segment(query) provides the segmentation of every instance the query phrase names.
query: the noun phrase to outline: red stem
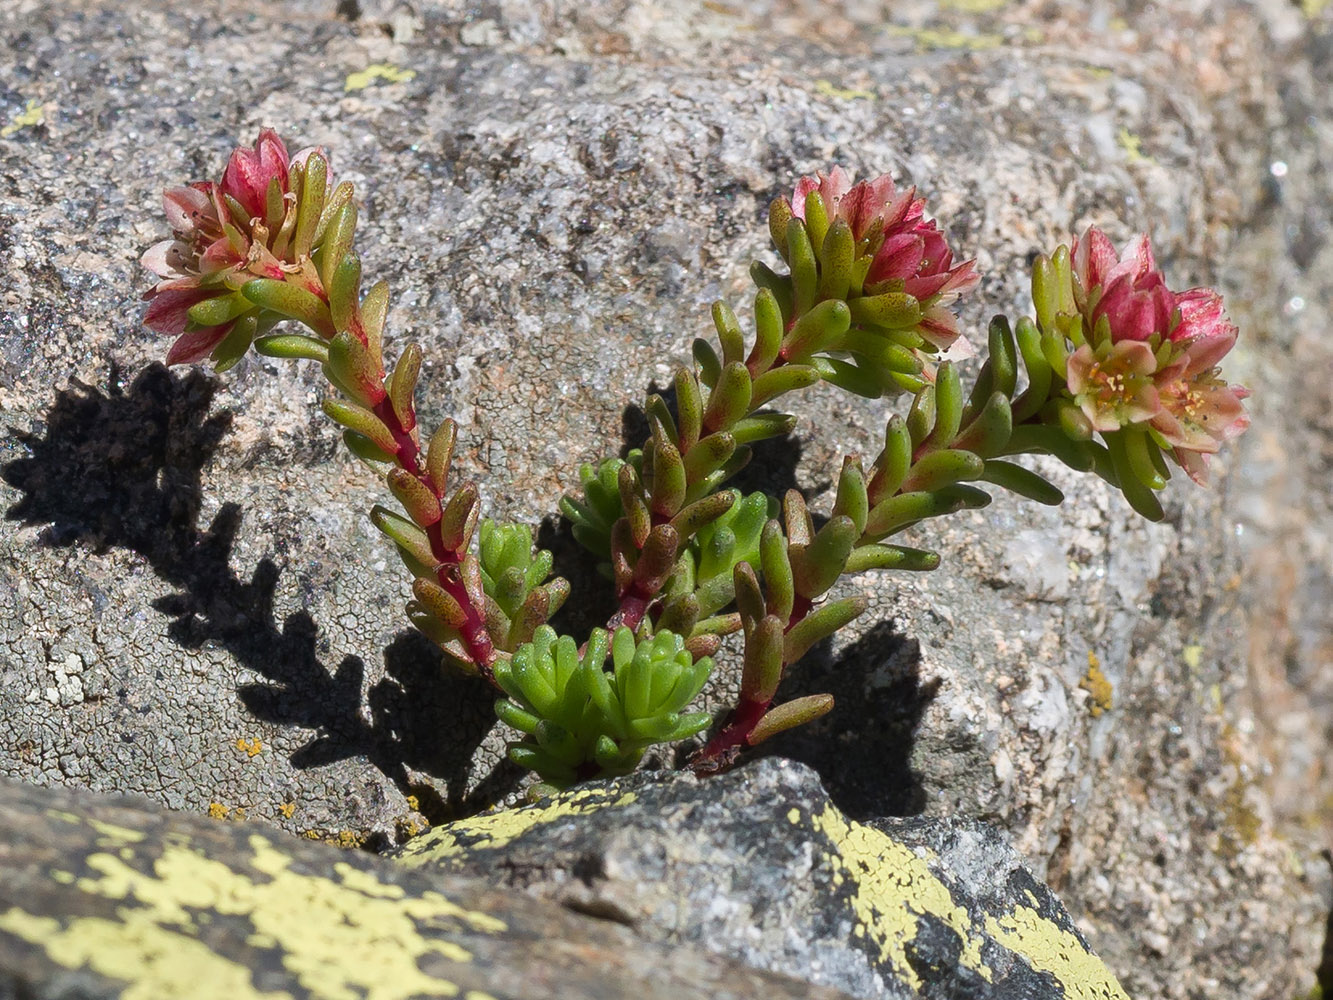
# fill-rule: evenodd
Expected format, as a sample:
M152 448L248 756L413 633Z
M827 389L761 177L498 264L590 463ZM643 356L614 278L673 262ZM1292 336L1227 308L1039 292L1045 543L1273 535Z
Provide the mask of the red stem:
M691 757L690 767L698 773L718 771L716 763L734 756L736 752L750 745L749 738L772 704L774 697L762 700L742 696L735 707L728 713L721 727L701 750ZM784 634L805 618L814 606L810 599L797 595L789 621L784 630Z
M437 562L436 579L440 587L456 600L464 612L465 620L459 631L465 650L477 667L483 678L497 688L493 670L497 653L486 626L483 611L475 606L462 579L460 568L462 553L445 548L442 536L441 522L437 519L432 525L423 526ZM431 482L419 462L420 450L413 432L416 426L415 413L409 411L407 425L400 421L387 394L372 410L389 429L398 445L395 458L399 466L420 480L443 504L444 498Z

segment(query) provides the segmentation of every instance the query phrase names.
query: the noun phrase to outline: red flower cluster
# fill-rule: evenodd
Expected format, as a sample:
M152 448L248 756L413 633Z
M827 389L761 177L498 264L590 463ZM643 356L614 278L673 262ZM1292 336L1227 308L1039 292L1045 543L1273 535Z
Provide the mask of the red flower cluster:
M822 200L827 219L842 218L852 230L858 261L868 257L863 284L854 294L875 295L890 291L903 291L919 300L923 318L916 329L926 340L940 348L948 348L959 336L957 317L947 306L961 293L980 282L972 259L955 265L951 249L935 222L924 217L925 200L917 197L915 186L898 192L891 177L887 175L853 184L842 167L834 167L828 176L801 177L795 188L790 205L793 216L805 220L807 196L813 192Z
M1147 424L1161 445L1171 449L1177 462L1196 482L1206 482L1207 457L1247 428L1250 421L1241 402L1249 391L1221 380L1217 366L1235 343L1238 331L1225 315L1220 294L1208 288L1196 288L1178 293L1169 290L1156 264L1146 235L1137 237L1120 256L1104 233L1091 227L1072 249L1070 288L1073 310L1081 320L1081 344L1068 359L1068 388L1095 431L1111 432L1126 426Z
M248 282L258 277L297 281L310 292L327 298L308 256L309 248L297 241L298 199L292 184L293 167L304 164L314 150L309 148L290 159L282 140L271 129L262 129L254 149L238 148L232 153L220 183L200 182L165 192L164 209L175 236L152 246L140 261L162 279L144 297L151 301L145 317L145 325L158 332L179 335L166 357L168 364L191 363L207 357L236 330L252 337L259 309L239 291ZM325 178L326 193L332 182Z

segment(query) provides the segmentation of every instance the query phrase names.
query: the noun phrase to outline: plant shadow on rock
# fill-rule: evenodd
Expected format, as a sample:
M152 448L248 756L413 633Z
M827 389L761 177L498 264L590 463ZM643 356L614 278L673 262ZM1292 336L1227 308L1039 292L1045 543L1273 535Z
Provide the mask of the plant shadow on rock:
M25 495L7 511L7 519L48 525L41 538L51 546L91 545L97 552L120 547L142 555L160 578L180 591L155 603L155 609L173 617L168 634L188 649L216 643L265 679L240 688L241 702L260 720L316 730L316 735L290 758L296 768L316 767L363 755L404 793L416 795L425 818L436 824L478 810L517 785L522 772L508 763L497 766L470 795L464 795L471 755L493 726L492 695L484 685L447 668L434 644L414 631L402 632L385 651L385 675L368 690L369 722L362 716L363 660L349 655L332 671L317 657L317 625L303 610L277 622L272 604L280 570L271 559L260 560L248 582L233 574L228 563L242 514L236 504L225 504L204 531L196 526L202 504L201 474L232 423L229 412L208 414L218 383L197 371L178 376L157 363L143 370L126 390L113 366L107 393L77 381L60 393L46 418L44 433L15 434L31 455L6 464L0 475ZM414 769L443 780L447 795L412 777Z
M780 693L783 701L815 693L833 693L836 705L827 716L766 741L758 750L763 756L778 755L800 761L817 770L833 802L853 820L920 814L926 805L924 789L911 766L911 754L922 715L938 692L940 681L921 682L919 643L895 630L892 622L878 622L839 656L833 657L828 639L814 647L793 668Z

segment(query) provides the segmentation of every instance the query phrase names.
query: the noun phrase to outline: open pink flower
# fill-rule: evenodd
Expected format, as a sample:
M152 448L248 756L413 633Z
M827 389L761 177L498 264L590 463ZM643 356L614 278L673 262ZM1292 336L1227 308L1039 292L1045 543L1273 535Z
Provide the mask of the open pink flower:
M238 322L252 323L260 310L246 302L239 289L255 278L298 281L308 292L327 297L310 260L297 253L292 238L297 220L297 200L291 186L291 165L305 162L312 149L290 160L283 142L272 129L262 129L253 149L240 148L232 152L220 183L198 182L164 192L164 210L174 235L144 252L140 262L162 279L144 296L150 302L144 322L152 330L178 336L166 358L170 365L205 360L234 331Z
M1249 391L1223 381L1217 366L1235 344L1238 331L1225 315L1221 296L1213 289L1195 288L1178 293L1170 291L1156 265L1147 236L1138 236L1118 255L1104 233L1093 227L1075 242L1070 261L1072 296L1083 341L1068 358L1068 389L1096 431L1111 432L1130 426L1145 426L1191 477L1201 483L1206 480L1207 455L1217 452L1223 442L1242 433L1250 422L1242 404Z
M935 222L924 217L924 199L918 198L914 187L898 191L888 175L853 184L844 169L835 166L829 174L803 177L796 184L789 207L796 218L805 220L807 195L817 193L828 219L842 218L848 225L855 241L857 261L866 261L862 286L852 294L875 295L890 291L906 292L920 302L923 315L916 332L936 347L947 348L959 337L956 315L947 307L958 295L979 283L974 259L955 264L952 252Z
M1152 419L1161 408L1158 392L1152 381L1157 362L1150 348L1142 342L1130 340L1115 344L1107 343L1098 352L1085 343L1068 358L1068 385L1094 430L1105 432L1114 431L1125 425L1139 423Z

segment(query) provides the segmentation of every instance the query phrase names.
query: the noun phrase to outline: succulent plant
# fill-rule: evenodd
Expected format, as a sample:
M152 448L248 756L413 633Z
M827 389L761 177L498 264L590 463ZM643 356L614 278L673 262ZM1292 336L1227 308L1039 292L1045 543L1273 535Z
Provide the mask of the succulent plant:
M1217 367L1238 336L1212 289L1170 292L1143 236L1119 255L1097 228L1034 263L1031 278L1035 318L991 320L981 367L966 387L957 360L970 352L952 303L979 283L973 260L959 262L914 189L899 191L888 176L855 183L841 169L801 179L769 208L769 230L787 272L756 264L751 334L725 302L711 309L716 344L701 337L673 379L674 405L655 393L644 402L649 432L640 449L578 469L579 489L559 501L576 537L614 583L616 604L582 644L547 624L571 594L527 525L482 521L478 486L450 477L459 428L447 418L423 446L414 400L423 354L409 343L387 377L382 346L389 291L382 281L362 294L353 188L335 184L322 150L289 156L275 132L265 129L253 148L234 152L220 181L170 189L164 200L173 234L142 258L161 279L150 292L146 324L176 337L168 362L211 360L223 371L252 348L269 357L318 361L334 392L322 404L353 453L380 470L401 511L376 505L370 518L395 545L413 580L408 615L454 662L495 687L497 716L518 732L509 755L554 786L633 769L650 745L695 737L714 720L688 707L704 686L725 635L741 634L740 695L691 758L700 774L726 768L743 750L831 709L829 694L776 701L784 677L811 647L851 623L867 607L864 598L835 596L842 576L874 570L926 571L940 564L937 552L893 543L893 536L928 519L988 504L996 486L1043 504L1059 504L1063 494L1015 457L1043 453L1117 486L1137 511L1156 519L1171 460L1203 483L1209 456L1247 427L1243 388L1225 383ZM797 422L786 403L820 382L865 397L910 395L910 404L886 421L882 448L868 465L856 454L843 458L828 516L817 519L797 490L778 498L728 487L760 441L790 434ZM306 331L274 331L286 319Z

